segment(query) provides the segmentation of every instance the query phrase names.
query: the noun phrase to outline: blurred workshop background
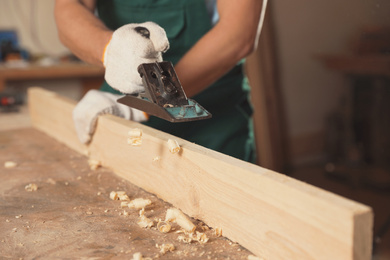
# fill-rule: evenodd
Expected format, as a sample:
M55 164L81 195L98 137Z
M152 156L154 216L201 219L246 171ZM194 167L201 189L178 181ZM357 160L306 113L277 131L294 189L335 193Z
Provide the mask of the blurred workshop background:
M390 259L390 59L390 0L337 0L321 1L299 0L294 1L274 0L269 3L266 19L258 50L248 58L247 70L253 89L252 97L255 110L254 116L255 120L259 165L269 168L372 206L375 212L375 225L374 256L378 259ZM0 0L0 130L29 126L26 105L26 89L31 86L40 86L54 91L73 99L79 99L89 88L97 88L102 81L104 72L102 68L87 65L77 60L58 40L53 13L54 0Z

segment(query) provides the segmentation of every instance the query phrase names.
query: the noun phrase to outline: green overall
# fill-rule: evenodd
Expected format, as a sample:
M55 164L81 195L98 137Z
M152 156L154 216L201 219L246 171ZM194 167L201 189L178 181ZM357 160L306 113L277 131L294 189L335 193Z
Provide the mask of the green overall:
M248 101L249 87L247 80L243 72L243 66L242 61L217 82L192 98L213 114L212 119L183 123L171 123L152 116L145 124L152 127L174 135L203 146L246 161L254 162L255 154L251 115L252 109ZM97 0L97 7L99 16L110 29L114 30L125 24L152 21L164 28L170 43L170 49L163 55L163 59L176 64L185 53L208 31L212 28L211 21L206 9L205 0ZM105 82L100 90L117 93Z

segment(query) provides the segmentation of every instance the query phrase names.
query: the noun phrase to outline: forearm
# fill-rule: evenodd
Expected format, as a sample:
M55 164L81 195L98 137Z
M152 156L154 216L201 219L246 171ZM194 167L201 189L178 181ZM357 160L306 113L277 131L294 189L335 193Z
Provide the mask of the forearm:
M86 0L82 1L72 0L56 0L55 9L55 17L60 39L64 45L68 47L73 53L81 59L91 64L102 65L101 59L106 45L109 41L113 33L92 13L94 12L95 0Z
M219 0L218 5L220 20L209 32L196 43L176 65L175 69L188 96L196 95L225 74L240 60L253 51L262 5L260 0Z

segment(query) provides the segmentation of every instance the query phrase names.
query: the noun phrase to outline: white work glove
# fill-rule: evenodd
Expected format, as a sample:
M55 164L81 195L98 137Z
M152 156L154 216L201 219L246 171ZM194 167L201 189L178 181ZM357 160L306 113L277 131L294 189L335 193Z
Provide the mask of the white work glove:
M137 70L138 66L143 63L162 62L162 53L168 50L169 46L169 42L164 29L155 23L151 22L137 24L128 24L121 27L114 32L110 41L106 47L103 57L103 63L106 69L105 74L105 78L108 84L113 88L125 94L136 94L144 91L144 87L142 83L142 79Z
M118 116L126 119L135 121L139 122L146 121L147 117L145 113L141 111L127 106L119 103L118 104L116 100L121 96L109 93L96 90L90 90L78 103L73 111L73 118L75 126L76 131L79 139L82 143L86 143L90 142L92 136L96 128L97 120L99 115L106 114L110 114Z

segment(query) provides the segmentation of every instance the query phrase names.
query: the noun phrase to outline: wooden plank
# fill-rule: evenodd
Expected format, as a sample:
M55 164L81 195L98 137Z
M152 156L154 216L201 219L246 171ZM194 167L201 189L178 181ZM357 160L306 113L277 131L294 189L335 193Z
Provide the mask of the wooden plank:
M38 88L33 87L28 90L28 103L32 126L44 132L58 141L65 144L72 149L80 153L85 154L87 153L87 146L82 144L78 140L77 135L73 125L72 112L77 102L73 100L58 95L53 92Z
M45 90L33 88L29 90L32 122L34 126L81 153L87 148L91 157L101 161L103 165L111 169L118 175L179 208L189 215L200 220L213 227L221 227L225 236L239 243L259 256L266 259L370 259L371 251L373 217L371 208L272 171L216 152L137 123L108 115L101 116L98 121L97 130L89 147L78 145L71 118L74 103ZM128 146L127 141L127 134L130 128L141 128L143 132L141 147ZM179 154L171 154L168 150L166 143L169 138L175 138L183 148ZM159 155L159 160L152 160Z

